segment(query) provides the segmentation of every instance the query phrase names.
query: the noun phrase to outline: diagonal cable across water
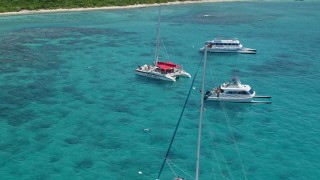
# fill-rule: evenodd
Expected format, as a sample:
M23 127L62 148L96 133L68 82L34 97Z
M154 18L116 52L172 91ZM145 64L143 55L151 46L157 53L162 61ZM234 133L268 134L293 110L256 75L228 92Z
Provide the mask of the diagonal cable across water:
M168 156L173 142L177 131L181 121L182 117L184 113L185 108L189 99L191 92L193 88L194 83L199 70L199 68L201 64L202 61L200 61L198 65L197 70L193 78L191 85L189 89L188 95L186 99L183 107L178 121L174 132L168 148L167 152L159 172L157 179L159 179L161 175L164 165L167 160L167 158Z

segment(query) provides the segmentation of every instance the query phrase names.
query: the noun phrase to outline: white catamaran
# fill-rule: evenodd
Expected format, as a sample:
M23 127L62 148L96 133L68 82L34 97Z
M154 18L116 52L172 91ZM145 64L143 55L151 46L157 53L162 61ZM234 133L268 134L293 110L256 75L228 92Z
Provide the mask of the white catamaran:
M227 39L218 37L214 39L205 43L205 46L207 47L207 51L209 52L216 53L233 53L252 54L256 54L256 49L247 48L242 45L238 39L234 38L229 39L228 37ZM200 48L200 52L204 52L205 48L205 47L201 47L203 48Z
M160 62L159 59L160 39L160 19L161 9L159 9L159 14L157 32L156 52L155 59L155 64L153 65L148 65L146 64L135 69L135 73L138 75L143 76L150 78L163 80L168 81L176 81L180 76L182 77L186 77L191 78L191 75L185 71L184 71L180 65L172 63L173 62Z
M237 77L233 77L231 84L230 82L226 82L219 86L214 88L211 90L206 91L204 98L205 100L214 101L226 102L243 103L262 103L271 104L271 102L267 101L255 101L254 98L272 98L269 96L256 96L256 92L252 90L252 89L249 85L245 85L240 82L240 81Z

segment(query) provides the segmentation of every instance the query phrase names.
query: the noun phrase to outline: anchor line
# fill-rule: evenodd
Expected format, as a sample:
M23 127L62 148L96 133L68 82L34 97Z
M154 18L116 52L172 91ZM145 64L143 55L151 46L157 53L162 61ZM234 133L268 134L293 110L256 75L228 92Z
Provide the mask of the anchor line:
M168 148L164 159L162 165L158 174L157 180L158 179L159 179L161 175L162 171L166 161L167 161L168 156L173 142L179 126L186 107L188 101L192 90L193 88L194 83L199 70L199 68L201 64L202 61L200 61L198 65L198 67L193 79L193 80L189 89L189 91L183 107L178 121L174 132Z

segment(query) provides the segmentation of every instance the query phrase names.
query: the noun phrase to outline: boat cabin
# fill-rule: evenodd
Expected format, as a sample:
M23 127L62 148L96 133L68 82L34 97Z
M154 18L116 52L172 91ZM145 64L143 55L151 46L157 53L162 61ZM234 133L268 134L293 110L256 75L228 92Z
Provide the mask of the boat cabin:
M168 68L158 67L154 70L157 72L161 73L162 74L167 74L175 72L174 71L174 69L172 68Z
M241 45L239 41L237 40L212 40L214 41L210 41L206 42L206 45L213 46L239 46Z
M250 87L250 90L249 91L243 90L231 90L225 91L224 95L225 94L237 94L246 95L250 95L254 93L254 92Z
M228 83L224 83L217 89L221 89L220 92L226 94L233 94L250 95L255 93L249 85L245 85L241 84L240 80L236 78L234 78L233 80L232 78L232 83L226 82Z
M211 46L241 46L241 44L239 40L235 39L224 40L220 39L215 39L211 41L208 41L204 44Z
M174 73L175 72L175 68L180 68L182 67L177 64L175 64L171 62L159 62L157 63L157 67L156 71L161 73L162 74Z

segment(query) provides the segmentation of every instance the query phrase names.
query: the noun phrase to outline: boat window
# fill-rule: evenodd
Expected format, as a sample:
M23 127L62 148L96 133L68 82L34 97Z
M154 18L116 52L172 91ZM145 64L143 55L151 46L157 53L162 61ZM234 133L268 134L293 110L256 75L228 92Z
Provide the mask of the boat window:
M245 91L229 91L225 94L247 94L247 92Z
M240 93L244 95L247 95L249 93L245 91L241 91Z
M254 92L251 88L249 91L252 95Z

